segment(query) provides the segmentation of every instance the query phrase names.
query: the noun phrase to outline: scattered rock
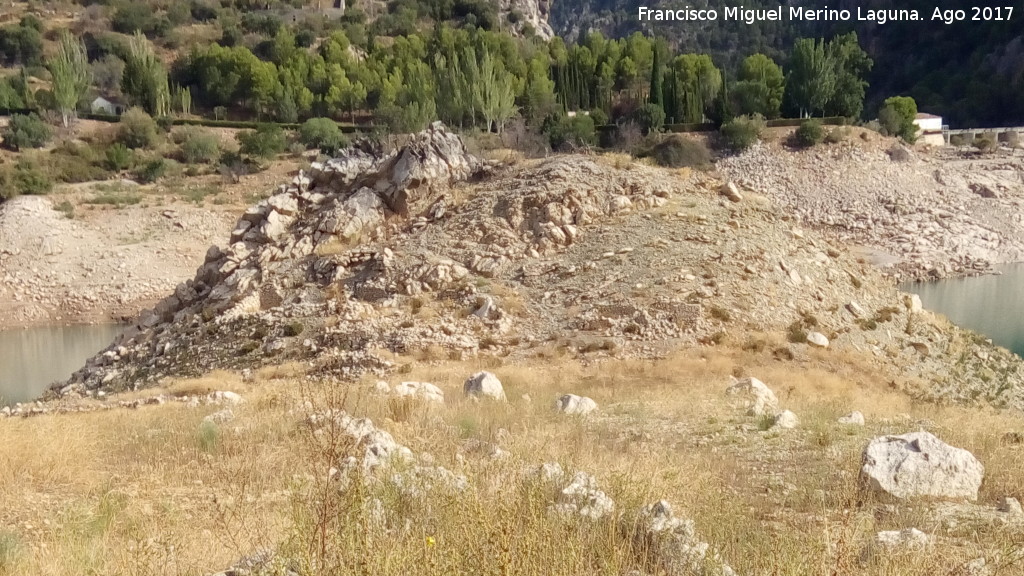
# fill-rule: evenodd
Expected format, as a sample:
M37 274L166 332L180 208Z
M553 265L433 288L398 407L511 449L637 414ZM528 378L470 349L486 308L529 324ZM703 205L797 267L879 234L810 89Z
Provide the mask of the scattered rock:
M828 348L830 343L828 338L824 335L818 332L809 332L807 335L807 343L812 346L820 348Z
M598 405L594 400L588 397L583 397L571 394L567 394L560 397L556 402L556 408L560 413L579 415L585 415L598 410Z
M761 381L753 377L748 377L740 380L732 378L732 383L727 389L727 393L741 395L747 401L748 415L755 416L774 414L778 409L778 401L775 393Z
M927 547L931 542L931 537L915 528L893 531L881 531L876 534L875 540L878 545L884 548L891 549L919 549Z
M612 513L614 509L614 502L603 492L598 489L596 480L590 475L580 471L575 474L569 484L560 491L558 501L553 507L554 512L565 515L578 515L591 520L598 520Z
M997 506L998 511L1014 515L1024 515L1024 509L1019 501L1013 497L1003 497Z
M969 451L950 446L928 432L920 431L897 436L884 436L873 439L864 450L861 477L871 489L888 493L897 498L930 497L975 500L984 476L984 467Z
M772 428L785 429L796 429L799 425L799 419L794 413L788 410L785 410L775 416L775 420Z
M464 394L468 397L484 397L499 401L505 401L506 397L501 382L493 373L483 371L474 374L465 381L464 388Z
M433 384L425 382L403 382L393 388L393 393L399 397L412 397L424 400L429 402L444 403L444 394L442 390Z
M233 420L234 415L231 409L225 409L214 413L210 414L203 418L203 424L221 424Z
M744 199L734 182L726 182L720 189L720 194L724 196L732 202L740 202Z
M839 424L859 426L865 426L865 419L862 413L858 411L854 411L839 418L838 421Z

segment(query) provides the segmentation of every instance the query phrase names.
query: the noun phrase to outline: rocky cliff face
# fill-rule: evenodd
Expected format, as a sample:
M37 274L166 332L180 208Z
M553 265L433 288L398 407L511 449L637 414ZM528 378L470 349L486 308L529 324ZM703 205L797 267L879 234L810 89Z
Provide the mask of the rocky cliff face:
M490 354L512 361L548 353L593 357L657 358L683 347L725 343L758 349L770 346L779 360L798 362L822 351L863 355L884 371L901 375L900 384L922 395L1024 406L1020 360L920 309L919 301L905 300L871 265L811 230L803 230L788 213L747 189L725 186L709 174L671 171L580 156L561 156L523 166L492 167L469 155L459 138L436 124L392 155L362 144L300 176L241 217L225 247L211 247L194 279L183 284L56 392L66 394L145 387L166 376L196 375L217 368L239 369L286 361L303 362L313 376L353 378L368 372L386 374L410 357L430 360Z
M500 0L499 6L507 21L521 31L524 23L530 25L537 35L545 40L549 40L554 36L554 32L549 22L552 0Z

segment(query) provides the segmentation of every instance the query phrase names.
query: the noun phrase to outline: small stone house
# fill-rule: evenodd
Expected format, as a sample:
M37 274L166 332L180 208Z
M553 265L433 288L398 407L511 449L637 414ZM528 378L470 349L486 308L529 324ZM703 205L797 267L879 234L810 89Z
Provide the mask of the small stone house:
M115 98L108 98L99 96L90 103L90 112L94 114L104 114L116 116L120 116L126 110L126 106L119 100Z
M914 124L918 126L918 142L938 146L943 146L945 142L943 134L943 120L941 116L924 113L918 113L915 118Z

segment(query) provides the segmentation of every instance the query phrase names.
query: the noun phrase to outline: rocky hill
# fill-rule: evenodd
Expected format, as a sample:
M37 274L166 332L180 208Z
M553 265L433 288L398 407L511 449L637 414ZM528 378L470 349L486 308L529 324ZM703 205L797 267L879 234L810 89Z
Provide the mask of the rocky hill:
M903 294L845 243L803 226L794 211L707 174L651 168L625 160L570 155L511 166L489 165L468 154L460 139L436 124L390 155L362 143L297 178L241 217L225 247L212 246L193 280L183 284L56 392L62 395L141 388L168 376L197 375L219 368L242 369L292 361L306 366L311 374L348 378L403 370L397 355L414 354L426 361L491 355L511 360L563 353L583 359L661 357L681 347L727 345L772 350L779 361L800 364L816 349L863 356L892 378L892 385L922 396L1023 407L1021 360L921 309L918 301ZM756 154L735 161L756 162Z

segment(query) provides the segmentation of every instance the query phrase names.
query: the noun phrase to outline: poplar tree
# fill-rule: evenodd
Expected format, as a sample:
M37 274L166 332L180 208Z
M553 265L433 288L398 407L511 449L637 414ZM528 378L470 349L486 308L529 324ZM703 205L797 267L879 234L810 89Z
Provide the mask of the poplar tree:
M63 31L60 36L57 53L51 61L48 66L52 79L52 91L55 103L62 117L63 126L68 127L78 103L90 85L91 77L85 45L68 31Z

